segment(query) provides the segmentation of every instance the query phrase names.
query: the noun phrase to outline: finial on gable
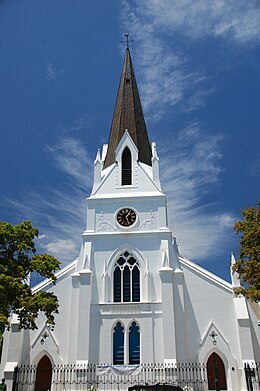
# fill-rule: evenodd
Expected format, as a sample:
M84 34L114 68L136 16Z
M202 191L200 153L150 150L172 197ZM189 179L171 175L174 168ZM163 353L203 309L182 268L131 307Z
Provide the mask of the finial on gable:
M98 164L96 163L101 163L100 149L98 149L97 152L96 159L95 157L94 165Z
M233 267L236 262L235 256L234 255L232 251L231 253L231 257L230 261L231 265L230 270L231 279L233 288L236 288L241 286L240 278L239 274L235 271L234 272Z
M236 260L234 255L232 251L231 254L231 266L233 266L235 264Z
M157 153L156 144L155 142L152 142L152 157L153 161L155 159L159 161L159 158Z

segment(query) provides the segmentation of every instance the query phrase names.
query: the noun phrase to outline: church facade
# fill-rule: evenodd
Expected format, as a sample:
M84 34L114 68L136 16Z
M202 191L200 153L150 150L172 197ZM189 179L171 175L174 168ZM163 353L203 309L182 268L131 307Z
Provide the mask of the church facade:
M5 331L0 368L0 372L11 382L15 367L24 364L33 365L37 368L67 364L83 366L105 363L112 368L128 368L151 364L173 366L183 363L205 363L208 380L204 389L247 390L244 368L245 363L252 365L260 361L259 338L259 306L250 303L243 297L235 297L233 289L240 284L238 276L231 272L231 284L225 281L182 256L179 252L176 241L168 225L166 197L161 188L158 157L155 143L150 144L140 100L129 49L127 47L118 92L108 145L104 145L102 151L98 150L94 164L94 180L92 192L87 201L86 229L82 235L82 246L78 258L57 273L57 281L55 287L47 280L34 287L34 292L41 290L53 291L58 297L60 305L59 313L55 319L56 325L53 331L47 326L43 316L39 313L36 330L19 330L16 315L12 314L10 331ZM35 390L46 391L50 386L40 386L38 377ZM232 254L231 264L235 261Z

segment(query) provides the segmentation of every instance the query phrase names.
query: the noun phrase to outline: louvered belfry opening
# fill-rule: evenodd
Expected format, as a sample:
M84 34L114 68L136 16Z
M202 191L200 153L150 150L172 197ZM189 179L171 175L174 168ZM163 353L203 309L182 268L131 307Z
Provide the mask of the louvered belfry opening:
M125 147L125 148L122 155L122 186L129 185L133 184L132 183L132 164L131 153L128 147Z

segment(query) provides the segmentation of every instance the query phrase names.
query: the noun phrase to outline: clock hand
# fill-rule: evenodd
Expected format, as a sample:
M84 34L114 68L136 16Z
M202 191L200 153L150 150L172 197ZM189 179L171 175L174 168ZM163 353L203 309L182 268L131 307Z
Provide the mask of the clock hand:
M128 215L129 217L130 213L129 211L126 215L126 220L129 225Z

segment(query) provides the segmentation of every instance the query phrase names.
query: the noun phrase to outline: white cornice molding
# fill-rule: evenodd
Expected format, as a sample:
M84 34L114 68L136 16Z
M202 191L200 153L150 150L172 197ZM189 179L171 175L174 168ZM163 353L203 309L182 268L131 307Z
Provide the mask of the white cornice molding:
M60 270L56 273L55 274L57 281L56 281L57 283L59 279L65 275L70 271L74 269L78 260L78 258L76 258L76 259ZM53 284L52 280L50 279L45 279L45 280L41 282L32 288L32 294L37 293L37 292L47 288L48 286Z
M204 277L222 288L226 289L228 291L233 294L233 292L232 285L226 281L212 273L198 265L191 261L185 258L181 257L179 257L179 259L180 263Z
M171 237L172 231L166 228L165 229L140 231L141 230L135 231L124 231L126 232L120 231L104 231L106 232L101 231L97 232L91 231L92 232L86 231L82 234L82 238L87 237L89 241L90 240L95 237L102 236L107 237L111 235L114 236L131 237L132 239L136 237L140 237L141 235L148 236L157 236L158 238L158 234L162 236L159 236L165 238L164 234L170 235Z
M100 201L108 200L121 199L130 198L134 200L141 198L139 199L151 198L158 199L164 197L165 199L166 195L163 192L159 191L150 191L152 192L146 191L148 192L134 192L130 193L130 192L125 193L121 192L123 193L117 192L119 193L94 194L90 195L87 199L89 201L95 200ZM130 186L128 187L131 189L134 187Z

